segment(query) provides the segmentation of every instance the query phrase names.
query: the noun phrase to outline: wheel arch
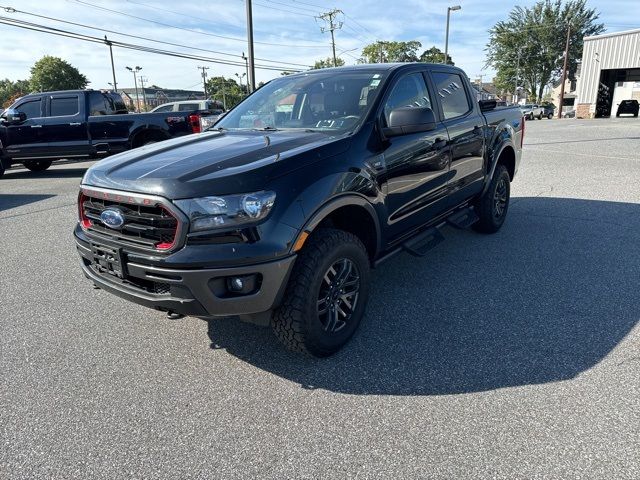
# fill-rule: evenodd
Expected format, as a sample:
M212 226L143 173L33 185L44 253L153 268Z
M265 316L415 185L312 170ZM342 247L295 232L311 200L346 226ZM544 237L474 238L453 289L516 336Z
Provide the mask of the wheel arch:
M141 127L132 133L130 143L132 148L136 148L142 146L146 141L155 140L160 141L165 140L171 137L163 130L159 128L155 127L145 126L147 127Z
M382 241L380 223L374 206L364 197L354 194L349 194L333 198L315 211L307 221L295 239L292 249L295 249L301 240L303 241L319 227L324 226L330 226L347 231L357 236L366 247L369 258L373 262L381 250Z

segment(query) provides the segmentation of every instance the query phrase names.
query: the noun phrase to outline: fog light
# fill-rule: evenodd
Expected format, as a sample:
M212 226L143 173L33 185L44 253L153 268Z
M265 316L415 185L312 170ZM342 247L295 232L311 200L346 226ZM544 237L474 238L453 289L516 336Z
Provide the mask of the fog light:
M237 292L241 292L244 286L244 283L242 278L238 277L234 277L230 279L230 290Z

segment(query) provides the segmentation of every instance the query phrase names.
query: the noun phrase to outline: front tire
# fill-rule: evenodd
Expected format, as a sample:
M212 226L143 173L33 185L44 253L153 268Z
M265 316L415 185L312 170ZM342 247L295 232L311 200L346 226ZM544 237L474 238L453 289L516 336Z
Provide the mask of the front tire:
M321 228L311 236L296 260L287 287L282 305L277 309L272 320L272 327L276 335L287 349L317 357L327 357L337 352L348 342L356 331L365 312L370 282L370 264L366 249L357 236L347 232L331 228Z
M52 160L31 160L29 161L24 161L23 163L25 167L31 171L38 172L46 170L52 165Z
M508 210L510 198L510 177L505 165L498 164L488 188L481 198L477 202L475 208L479 221L472 227L477 231L484 233L495 233L501 228L505 220Z

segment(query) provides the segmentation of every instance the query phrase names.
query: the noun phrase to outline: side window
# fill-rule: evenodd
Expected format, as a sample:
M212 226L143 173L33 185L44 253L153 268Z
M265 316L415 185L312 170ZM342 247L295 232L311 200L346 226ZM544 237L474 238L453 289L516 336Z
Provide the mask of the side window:
M404 107L427 107L431 108L431 103L429 93L423 75L418 72L403 76L394 87L385 104L384 109L385 120L388 124L390 112L394 109Z
M155 110L157 112L171 112L173 108L173 105L166 105L161 107L160 107Z
M76 115L79 111L78 96L73 96L71 97L51 97L50 115L51 117L62 116L69 116Z
M110 110L109 106L106 101L106 97L99 92L92 92L90 95L90 116L108 115Z
M41 111L41 99L32 100L28 101L16 106L16 110L25 113L28 119L31 118L37 118L42 116Z
M470 111L471 109L462 78L457 74L438 72L434 72L433 77L442 105L444 118L449 119L464 115Z

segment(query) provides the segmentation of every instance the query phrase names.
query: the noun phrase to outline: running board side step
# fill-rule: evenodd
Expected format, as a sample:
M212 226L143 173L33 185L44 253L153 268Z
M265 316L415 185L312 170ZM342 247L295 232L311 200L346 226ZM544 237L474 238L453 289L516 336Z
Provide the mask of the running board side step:
M466 229L470 227L477 222L479 218L472 207L467 207L451 215L446 219L447 223L455 228L460 229Z
M435 227L419 234L402 244L402 249L414 256L419 257L423 257L433 248L445 240L439 228Z

